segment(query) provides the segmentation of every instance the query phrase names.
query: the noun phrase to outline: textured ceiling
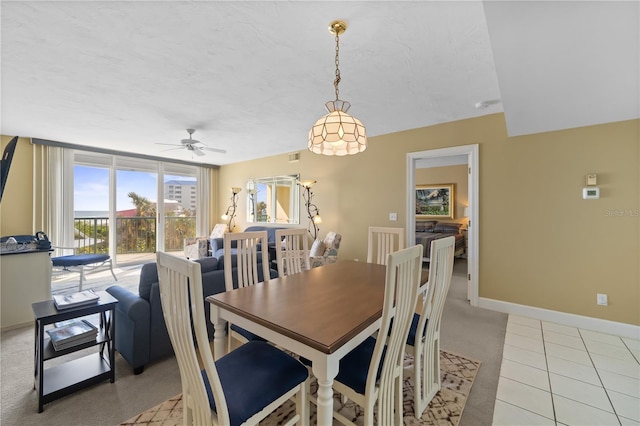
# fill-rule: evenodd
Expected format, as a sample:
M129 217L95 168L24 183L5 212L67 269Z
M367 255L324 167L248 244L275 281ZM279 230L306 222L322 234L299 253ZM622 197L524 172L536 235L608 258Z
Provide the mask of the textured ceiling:
M307 130L324 112L324 102L333 99L334 55L335 41L326 28L333 19L345 19L350 26L340 40L340 98L352 102L351 113L365 123L369 137L502 111L504 105L509 134L517 135L638 117L638 2L540 2L370 1L366 2L300 1L131 1L1 1L1 133L221 165L256 158L306 149ZM227 154L209 153L200 158L185 150L171 151L156 143L177 143L187 136L185 128L196 128L195 138L214 148L227 149ZM503 99L485 109L475 109L477 101Z

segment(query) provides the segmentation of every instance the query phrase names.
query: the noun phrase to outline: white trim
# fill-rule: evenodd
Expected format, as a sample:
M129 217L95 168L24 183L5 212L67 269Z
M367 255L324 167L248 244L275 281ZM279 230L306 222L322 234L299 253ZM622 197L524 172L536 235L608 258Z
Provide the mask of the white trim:
M479 298L479 307L495 311L527 317L560 324L573 327L640 340L640 326L568 313L557 311L486 298Z
M468 282L468 298L472 306L478 306L479 290L479 193L479 144L473 144L454 147L407 153L407 181L406 240L408 245L415 240L415 172L416 166L420 160L443 157L460 156L466 157L470 173L468 177L468 200L470 209L469 218L471 225L467 231L468 244L467 263L468 273L471 278Z

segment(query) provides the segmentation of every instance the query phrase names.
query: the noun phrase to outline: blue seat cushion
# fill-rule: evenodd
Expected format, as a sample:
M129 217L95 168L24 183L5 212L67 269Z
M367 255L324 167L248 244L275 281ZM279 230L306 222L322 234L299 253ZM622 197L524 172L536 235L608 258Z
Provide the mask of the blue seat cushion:
M215 362L229 411L231 426L240 425L254 415L288 391L308 379L308 370L297 360L271 345L265 342L252 341L239 347ZM211 409L217 412L215 402L206 372L202 369L202 375L204 380Z
M104 262L109 260L110 256L102 254L84 254L82 255L71 255L56 257L52 258L52 262L53 266L64 267L87 265L97 263Z
M238 333L244 337L249 341L261 341L265 342L266 340L263 338L253 333L234 324L231 325L231 330L232 330Z
M376 344L376 339L372 337L368 337L365 341L355 348L340 360L339 371L335 380L349 387L358 393L364 395L366 386L368 371ZM382 355L382 359L376 377L376 382L379 380L386 351L386 345Z
M415 313L413 317L411 325L409 331L407 342L407 344L411 346L415 346L415 341L418 323L420 318L419 314ZM424 336L424 331L426 331L428 323L428 319L425 323L425 327L423 333Z

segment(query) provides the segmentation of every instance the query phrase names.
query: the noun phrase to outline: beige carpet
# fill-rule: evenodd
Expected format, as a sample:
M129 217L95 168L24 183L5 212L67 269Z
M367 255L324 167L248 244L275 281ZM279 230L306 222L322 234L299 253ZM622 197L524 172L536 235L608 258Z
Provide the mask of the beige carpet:
M412 379L405 379L403 392L404 400L404 425L436 425L441 426L458 425L468 396L477 373L480 366L480 362L446 351L440 351L442 387L431 402L421 419L416 419L413 415L413 386ZM124 422L119 426L175 426L182 425L183 416L181 395L178 395ZM334 408L338 408L341 413L352 420L357 424L363 424L363 416L361 408L350 401L343 405L340 400L340 396L336 394L334 398ZM267 426L273 426L281 424L295 411L295 404L290 401L283 405L260 424ZM311 403L311 424L316 424L315 406ZM412 363L411 357L407 356L405 362ZM312 383L311 391L316 388Z

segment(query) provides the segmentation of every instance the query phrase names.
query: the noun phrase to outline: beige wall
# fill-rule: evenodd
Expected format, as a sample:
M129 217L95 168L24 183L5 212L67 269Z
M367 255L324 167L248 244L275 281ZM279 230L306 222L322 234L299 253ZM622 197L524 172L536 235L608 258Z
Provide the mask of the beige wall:
M640 218L638 214L640 207L640 120L635 120L518 137L507 137L503 113L482 117L370 138L369 147L364 153L351 157L322 157L301 149L299 163L288 163L286 154L224 166L219 171L221 187L245 186L247 179L274 175L300 173L302 179L316 179L314 200L323 218L320 236L333 229L343 235L340 257L344 259L365 259L368 225L406 227L406 153L471 144L480 145L479 236L480 240L479 293L482 297L626 323L640 325ZM586 173L597 173L602 197L598 200L582 200L581 195ZM246 198L241 196L237 229L245 229ZM609 307L596 306L596 293L608 293ZM389 212L398 212L398 222L389 222ZM224 191L219 205L225 206Z
M213 223L217 223L229 202L228 186L245 186L249 178L299 173L302 179L316 179L314 200L323 218L320 237L331 229L343 235L340 258L365 260L368 225L406 227L406 153L471 144L480 145L479 236L480 240L479 293L482 297L632 324L640 325L640 134L640 119L518 137L507 137L503 113L482 117L370 138L368 151L352 157L323 157L301 149L299 163L289 163L286 154L225 166L211 175L218 195L211 201ZM32 148L25 138L18 145L0 209L1 235L34 233ZM598 200L581 200L586 173L597 173L602 197ZM239 199L237 230L246 228L246 190ZM596 306L596 292L609 294L609 307ZM398 222L389 222L389 212L398 212ZM3 147L11 138L2 136Z

